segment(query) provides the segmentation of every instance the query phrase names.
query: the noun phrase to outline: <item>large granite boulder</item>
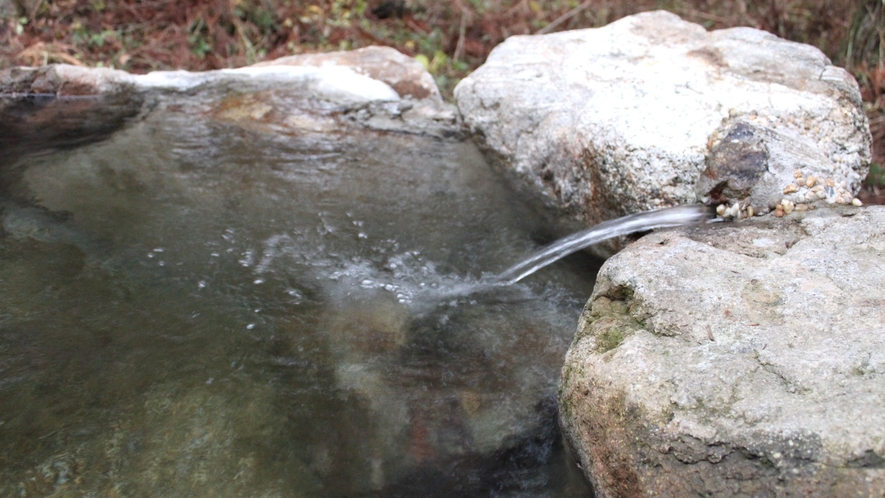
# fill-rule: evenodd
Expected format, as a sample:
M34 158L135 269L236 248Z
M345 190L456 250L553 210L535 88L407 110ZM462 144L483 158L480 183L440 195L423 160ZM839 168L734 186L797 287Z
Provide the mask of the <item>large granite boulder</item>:
M692 229L658 232L641 239L605 263L576 332L561 377L561 424L581 464L600 496L881 496L885 487L885 249L885 207L854 208L850 206Z
M482 67L461 82L455 90L457 104L470 131L496 162L588 225L636 211L699 201L726 204L727 214L741 217L775 210L779 203L787 206L811 203L851 203L868 169L870 136L856 81L814 47L784 40L760 30L739 28L711 31L666 12L649 12L624 18L603 28L571 31L541 36L513 36L495 49Z

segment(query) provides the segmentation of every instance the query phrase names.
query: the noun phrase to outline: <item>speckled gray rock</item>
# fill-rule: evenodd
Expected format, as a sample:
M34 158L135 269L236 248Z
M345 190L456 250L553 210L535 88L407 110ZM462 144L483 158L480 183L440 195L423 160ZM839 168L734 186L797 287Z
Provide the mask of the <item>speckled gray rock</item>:
M856 83L846 71L833 65L818 49L746 27L708 32L665 11L633 15L599 29L578 30L541 36L513 36L494 50L484 65L459 84L454 93L465 122L480 143L498 162L588 225L632 212L701 200L754 205L756 214L775 208L796 168L840 184L853 195L868 171L870 136ZM729 170L716 160L744 158ZM738 165L741 185L730 185ZM695 186L704 173L704 184ZM727 138L727 150L719 145Z
M89 68L64 64L53 64L37 68L23 67L13 67L0 70L0 94L30 94L62 96L78 96L117 93L132 89L132 76L125 72L106 68Z
M635 243L605 263L568 354L561 378L561 424L587 475L601 496L882 496L885 491L885 253L885 207L811 211L777 220L769 216L754 222L655 233Z

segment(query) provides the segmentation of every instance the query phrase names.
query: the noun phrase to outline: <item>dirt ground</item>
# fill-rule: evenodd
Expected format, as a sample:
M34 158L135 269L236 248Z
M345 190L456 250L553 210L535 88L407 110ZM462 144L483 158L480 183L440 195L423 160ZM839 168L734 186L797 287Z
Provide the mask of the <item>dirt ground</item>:
M710 30L743 25L766 30L784 38L817 46L837 64L846 67L859 81L874 138L874 165L863 200L885 202L885 64L885 2L879 0L639 0L632 2L609 0L323 0L305 1L275 0L0 0L0 68L20 65L35 66L58 62L79 65L112 67L136 73L160 69L205 70L241 66L298 53L352 49L372 45L388 45L425 63L447 99L458 81L481 64L491 50L508 36L602 26L628 14L655 9L669 10Z

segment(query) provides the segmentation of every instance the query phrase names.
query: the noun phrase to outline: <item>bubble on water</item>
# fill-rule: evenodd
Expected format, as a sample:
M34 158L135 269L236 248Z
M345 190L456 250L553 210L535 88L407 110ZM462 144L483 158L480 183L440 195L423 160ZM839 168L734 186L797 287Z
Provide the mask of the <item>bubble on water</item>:
M330 234L336 232L335 227L330 224L325 217L327 213L321 212L317 214L321 221L321 225L316 228L317 232L322 235Z
M156 248L155 247L152 251L155 253L160 253L164 252L164 248L160 247Z
M247 330L251 330L255 328L256 324L254 323L248 323L246 327Z
M256 273L263 273L268 270L270 266L280 257L291 253L296 246L294 239L287 234L279 234L269 237L264 243L263 254L260 261L256 267Z
M165 266L165 262L161 260L161 261L158 262L158 265L161 266Z
M252 250L248 250L241 253L241 258L237 260L242 266L247 267L251 266L254 262L254 254Z
M253 280L253 284L258 285L265 283L265 280L261 278L260 278Z
M156 255L153 253L148 253L147 256L148 258L152 258Z
M358 238L361 239L367 239L368 237L369 236L365 233L361 232L358 233Z
M207 285L207 284L204 280L200 280L197 285L199 289L202 289L206 287Z

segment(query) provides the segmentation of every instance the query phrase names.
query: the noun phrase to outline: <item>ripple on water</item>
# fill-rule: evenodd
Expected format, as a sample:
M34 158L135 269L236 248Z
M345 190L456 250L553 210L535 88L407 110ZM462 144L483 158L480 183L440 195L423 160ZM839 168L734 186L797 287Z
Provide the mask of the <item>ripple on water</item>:
M533 238L548 225L503 187L471 144L374 132L329 138L305 132L280 138L267 130L213 119L212 101L186 100L159 103L154 114L101 142L1 165L4 219L11 228L0 242L0 423L0 494L123 494L233 496L295 496L476 494L518 489L541 497L586 492L558 448L553 399L561 360L592 282L570 270L578 263L555 266L528 283L505 287L490 285L489 277L536 249Z

